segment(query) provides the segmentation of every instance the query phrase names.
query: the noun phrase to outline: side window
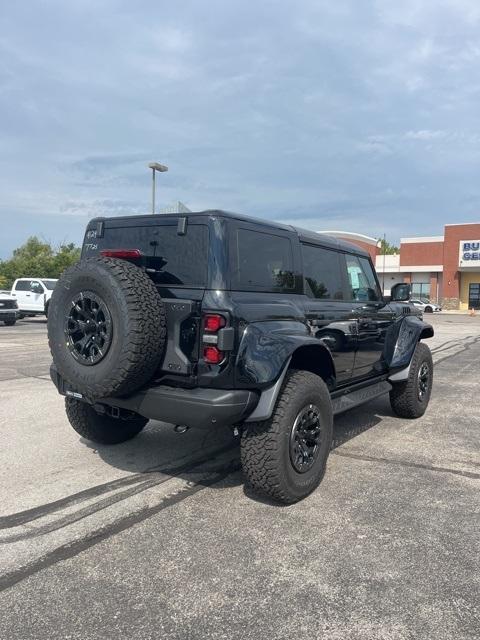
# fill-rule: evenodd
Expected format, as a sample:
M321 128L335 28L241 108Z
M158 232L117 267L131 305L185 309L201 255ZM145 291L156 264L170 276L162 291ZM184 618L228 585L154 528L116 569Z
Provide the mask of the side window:
M321 247L307 244L301 244L304 282L305 286L305 292L309 297L330 300L344 300L344 295L342 281L342 274L338 252Z
M291 244L289 238L247 229L239 228L237 232L236 243L237 263L234 277L235 285L242 289L242 287L248 289L257 288L269 291L295 290L295 278L293 270L293 260Z
M44 289L42 285L37 281L31 281L30 284L30 291L31 289L34 293L38 293L39 294L44 293Z
M351 300L362 302L377 301L381 299L381 294L377 284L375 276L369 260L365 258L347 254L346 261Z
M29 291L30 289L30 283L29 281L21 280L16 283L15 288L16 291Z

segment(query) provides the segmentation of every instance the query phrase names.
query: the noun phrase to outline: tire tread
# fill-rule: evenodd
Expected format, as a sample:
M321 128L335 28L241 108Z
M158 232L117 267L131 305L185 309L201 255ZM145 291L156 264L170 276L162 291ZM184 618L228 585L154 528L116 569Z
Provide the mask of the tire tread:
M420 417L425 411L427 406L420 403L417 396L417 387L416 380L420 363L426 361L430 363L431 367L431 374L433 377L433 363L431 353L429 347L423 343L419 342L412 357L411 365L408 380L401 382L394 383L390 393L390 401L393 411L400 417L411 419Z
M248 423L244 426L241 443L241 456L242 468L251 489L276 501L288 504L298 501L299 497L293 495L284 481L284 471L281 461L281 439L285 437L285 425L287 410L299 389L309 388L312 384L322 390L323 401L330 403L329 393L323 380L311 372L298 370L288 371L271 418L265 421ZM319 482L324 477L325 465L324 467Z

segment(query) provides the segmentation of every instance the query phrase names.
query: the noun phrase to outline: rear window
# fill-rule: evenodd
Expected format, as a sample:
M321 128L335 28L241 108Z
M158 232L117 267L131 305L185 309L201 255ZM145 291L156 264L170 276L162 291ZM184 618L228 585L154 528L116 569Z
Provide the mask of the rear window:
M236 232L236 260L235 271L233 275L233 286L241 290L258 289L274 292L295 289L295 282L291 241L286 237L242 228L238 228Z
M171 225L140 226L136 227L111 228L106 227L103 238L96 239L94 252L99 252L103 249L139 249L143 255L148 256L146 267L155 271L149 273L155 283L160 285L169 286L205 287L207 282L208 248L208 227L203 224L187 224L185 235L179 235L176 222ZM93 254L86 243L84 247L86 257Z

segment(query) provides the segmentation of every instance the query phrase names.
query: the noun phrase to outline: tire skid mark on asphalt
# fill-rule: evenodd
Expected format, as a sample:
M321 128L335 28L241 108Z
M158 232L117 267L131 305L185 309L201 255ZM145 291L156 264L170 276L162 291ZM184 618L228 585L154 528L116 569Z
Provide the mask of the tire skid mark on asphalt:
M467 351L470 351L471 347L475 345L480 343L480 336L476 336L473 340L469 342L465 342L461 343L461 348L452 353L438 359L435 359L434 362L435 366L451 358L461 354Z
M231 474L239 469L239 461L230 461L226 466L204 473L203 477L195 482L186 481L184 486L173 493L165 496L158 504L142 509L92 531L80 539L62 545L29 563L0 576L0 593L34 574L59 562L73 557L95 545L145 520L199 492L223 480Z
M447 345L441 345L435 349L431 351L434 356L438 354L438 353L442 353L454 349L461 349L466 344L470 344L478 340L472 336L469 341L465 340L457 341L452 341Z
M49 382L51 383L50 377L45 377L49 374L39 374L37 375L20 373L15 376L10 378L0 378L0 383L18 380L35 379Z
M28 524L34 521L62 510L67 507L76 505L91 499L130 485L135 485L131 488L86 507L83 511L91 510L82 517L84 517L133 495L140 493L153 486L161 484L172 478L178 477L183 473L194 472L197 467L203 464L211 462L215 458L235 448L236 442L210 452L195 460L191 460L179 466L161 469L157 466L149 468L144 471L124 477L86 489L58 500L22 511L0 517L0 529L9 529ZM66 526L76 520L76 513L61 518L66 522L61 526ZM154 474L155 478L149 478L149 474Z
M467 336L460 340L456 339L449 340L431 349L431 353L433 354L450 349L455 346L460 346L468 340L475 339L475 336Z
M439 350L444 349L447 345L454 344L461 342L457 339L452 339L441 343L438 346L431 348L431 353L435 353ZM473 336L468 336L464 339L468 339L472 337Z
M28 531L4 536L0 536L0 544L9 544L34 538L54 532L68 526L126 499L172 479L172 476L165 476L163 473L161 479L154 479L142 482L137 480L133 487L102 499L89 506L84 507L72 514L61 517L53 522L38 526L31 526L29 522L23 526L28 527Z
M343 451L335 449L330 453L343 457L355 459L368 462L382 463L396 465L405 467L414 468L435 472L448 473L465 477L476 480L480 480L480 473L442 467L420 463L410 462L404 460L380 457L370 456L362 454L358 454L348 451Z

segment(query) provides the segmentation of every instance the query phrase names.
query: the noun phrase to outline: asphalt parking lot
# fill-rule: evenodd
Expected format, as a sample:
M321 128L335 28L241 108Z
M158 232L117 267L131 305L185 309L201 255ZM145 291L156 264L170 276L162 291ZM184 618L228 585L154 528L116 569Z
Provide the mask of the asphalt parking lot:
M228 432L174 432L172 426L153 422L133 441L113 447L97 447L80 439L67 424L62 400L49 380L45 320L27 319L12 327L0 327L0 496L0 639L151 639L230 638L415 639L480 639L480 405L480 317L440 315L429 318L437 333L430 343L436 365L433 397L426 416L413 422L394 417L384 397L336 419L334 446L323 484L313 495L295 506L278 507L244 493L237 442Z

